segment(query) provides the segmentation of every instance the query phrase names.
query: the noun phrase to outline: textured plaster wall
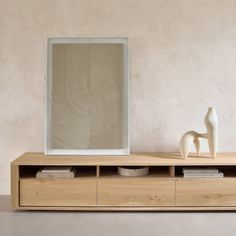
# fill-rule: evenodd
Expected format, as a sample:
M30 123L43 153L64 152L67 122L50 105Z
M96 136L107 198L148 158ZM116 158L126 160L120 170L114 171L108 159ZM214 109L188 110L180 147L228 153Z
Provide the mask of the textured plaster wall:
M0 0L0 153L0 194L8 194L10 189L9 182L10 178L9 163L16 157L26 151L43 151L44 117L44 101L46 78L46 43L48 37L129 37L130 51L131 101L131 151L176 151L179 138L185 131L190 129L205 130L203 119L208 106L216 106L219 118L219 151L231 151L236 150L236 39L236 0L99 0L95 1L83 0ZM207 150L205 144L203 150Z

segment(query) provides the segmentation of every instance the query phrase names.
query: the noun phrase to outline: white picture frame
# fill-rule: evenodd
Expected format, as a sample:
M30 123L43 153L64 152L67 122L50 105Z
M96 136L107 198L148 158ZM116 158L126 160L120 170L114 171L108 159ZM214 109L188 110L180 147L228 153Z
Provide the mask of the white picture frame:
M92 155L129 155L130 151L130 132L129 127L130 122L129 101L130 103L129 94L129 67L128 38L49 38L48 41L47 67L47 87L46 100L45 123L45 136L44 151L45 155L85 155L83 156ZM122 147L118 149L112 149L108 148L98 149L76 148L55 148L51 146L52 140L52 129L51 125L52 115L52 94L53 86L52 88L53 72L52 68L53 58L52 54L53 52L53 45L58 44L78 44L122 44L124 52L123 53L123 78L122 101L122 114L123 132L123 136Z

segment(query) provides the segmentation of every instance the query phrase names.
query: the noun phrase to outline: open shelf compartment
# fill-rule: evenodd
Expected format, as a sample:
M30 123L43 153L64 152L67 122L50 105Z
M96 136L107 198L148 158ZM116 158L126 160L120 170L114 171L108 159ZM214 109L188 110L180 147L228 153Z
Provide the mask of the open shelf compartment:
M172 177L170 174L169 166L149 166L149 172L147 175L143 176L123 176L118 173L118 166L100 166L100 178L167 178ZM138 166L131 166L133 167L140 167ZM123 167L127 167L125 166L120 166ZM131 167L130 166L126 166L129 167Z
M93 178L97 176L97 170L96 166L71 166L76 169L75 179L76 178ZM48 166L19 166L19 176L21 179L28 178L36 178L36 175L38 171L45 167L50 167ZM53 167L58 167L56 166L50 165Z
M222 165L210 166L203 165L193 166L184 165L182 166L176 166L175 169L176 174L175 177L180 178L184 178L182 171L182 169L186 167L189 168L194 168L209 169L214 168L212 169L217 169L224 174L224 177L222 178L235 178L236 176L236 166L226 166ZM210 178L208 177L200 177L203 178ZM196 178L198 177L194 177L192 178ZM215 177L210 177L213 178ZM217 176L216 178L218 178Z

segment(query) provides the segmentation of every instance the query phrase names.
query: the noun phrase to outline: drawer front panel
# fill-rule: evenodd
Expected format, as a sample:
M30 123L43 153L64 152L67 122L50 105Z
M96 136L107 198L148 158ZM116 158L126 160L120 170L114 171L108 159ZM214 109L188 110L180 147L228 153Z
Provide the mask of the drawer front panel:
M175 202L175 193L174 195L175 184L174 180L163 180L151 179L122 179L100 180L98 182L98 205L101 206L174 206Z
M23 206L96 206L97 200L97 181L95 180L58 179L57 179L20 179L20 205Z
M221 179L186 179L176 180L176 205L179 206L236 206L236 179Z

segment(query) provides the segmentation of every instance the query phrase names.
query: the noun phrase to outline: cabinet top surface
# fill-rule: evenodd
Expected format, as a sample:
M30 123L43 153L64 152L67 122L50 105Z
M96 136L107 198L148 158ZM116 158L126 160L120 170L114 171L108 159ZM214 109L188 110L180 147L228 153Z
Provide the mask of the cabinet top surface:
M53 156L45 155L42 153L26 153L22 155L16 159L11 163L14 165L85 165L83 166L90 165L98 166L101 165L107 166L118 165L149 165L147 166L156 165L171 165L175 166L182 165L236 165L236 153L218 153L216 158L212 158L209 154L202 154L198 155L194 154L190 154L186 160L182 158L179 153L169 153L165 152L151 153L133 153L127 156L75 156L55 155Z

